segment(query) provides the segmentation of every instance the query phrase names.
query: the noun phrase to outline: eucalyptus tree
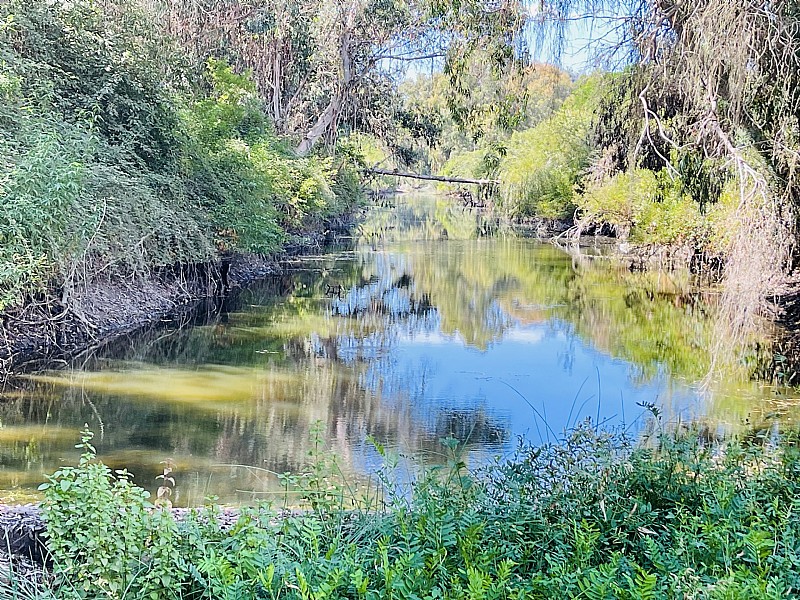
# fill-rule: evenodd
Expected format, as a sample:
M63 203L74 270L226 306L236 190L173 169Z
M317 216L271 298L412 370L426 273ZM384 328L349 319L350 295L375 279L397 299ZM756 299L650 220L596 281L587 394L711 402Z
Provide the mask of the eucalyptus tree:
M401 75L415 62L436 60L450 73L454 90L463 95L471 91L459 85L463 62L479 48L499 67L519 55L525 20L523 7L519 0L290 0L281 4L264 0L168 0L169 27L197 57L221 55L236 65L252 71L278 132L296 137L298 153L307 153L321 140L334 141L341 124L386 120L387 102L379 102L375 93L392 94Z

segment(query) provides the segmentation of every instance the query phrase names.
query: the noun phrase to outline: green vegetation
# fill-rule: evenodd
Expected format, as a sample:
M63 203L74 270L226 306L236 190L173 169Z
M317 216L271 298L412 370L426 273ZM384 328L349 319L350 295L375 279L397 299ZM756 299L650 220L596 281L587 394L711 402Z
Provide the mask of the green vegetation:
M89 432L84 433L80 465L59 470L44 486L47 532L54 563L47 587L30 584L11 598L211 598L218 599L293 598L305 599L362 598L720 598L783 598L797 592L800 524L794 517L800 485L797 475L800 453L792 435L775 442L759 436L750 441L702 444L696 434L651 436L651 444L634 446L621 435L599 433L588 423L569 433L563 441L540 447L523 446L507 461L470 473L460 461L458 441L446 441L451 454L446 466L420 473L410 485L394 478L393 458L387 455L381 490L355 492L341 477L335 458L317 444L309 454L308 468L296 476L282 476L287 492L298 491L306 511L278 518L268 506L244 510L235 525L225 532L216 522L219 508L206 508L177 523L168 510L173 474L167 468L159 499L153 505L142 490L131 485L125 472L115 474L95 460Z
M536 63L524 66L517 64L508 66L499 77L492 71L492 61L479 53L464 64L457 74L458 84L465 94L457 99L453 97L450 77L444 73L420 74L404 82L399 88L402 104L397 117L397 132L386 144L399 161L423 172L441 171L445 174L468 177L483 177L491 174L504 151L509 133L533 127L550 117L563 103L574 85L567 73L551 65ZM475 157L466 159L469 164L461 165L462 157Z
M0 10L0 166L0 205L0 310L17 307L34 296L60 289L59 299L68 301L74 290L99 277L141 275L160 267L211 260L221 251L276 252L292 233L349 210L359 195L351 167L339 160L317 156L298 158L273 132L253 83L244 75L234 73L226 63L213 59L190 69L171 37L159 35L154 15L137 10L103 12L96 3L86 0L68 3L7 1Z
M499 164L498 174L502 182L500 206L511 215L518 217L533 215L549 218L570 218L575 209L573 201L574 188L582 172L588 165L590 150L588 135L596 98L601 91L602 79L596 76L578 82L572 94L554 115L533 128L514 133L508 142L507 154Z

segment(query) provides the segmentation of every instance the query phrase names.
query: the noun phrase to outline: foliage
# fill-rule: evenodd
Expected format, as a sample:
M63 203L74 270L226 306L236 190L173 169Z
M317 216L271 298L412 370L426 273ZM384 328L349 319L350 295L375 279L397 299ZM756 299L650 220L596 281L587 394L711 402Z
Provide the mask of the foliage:
M458 107L453 107L449 89L450 82L445 74L436 72L409 77L400 87L402 105L397 118L398 124L391 143L394 147L401 145L414 151L412 158L420 170L434 171L451 169L451 161L457 161L462 154L481 151L488 155L497 155L497 149L505 144L512 131L520 131L535 126L553 114L562 104L573 87L572 81L564 71L546 64L514 65L497 77L492 71L491 61L480 51L467 62L461 84L470 89L469 97L462 99ZM477 176L457 168L457 172L465 176ZM453 108L462 111L456 118L453 114Z
M126 597L105 593L130 583L130 590L154 590L160 579L151 573L170 572L176 583L160 597L251 599L260 598L495 598L776 598L788 596L800 585L796 566L800 556L800 527L794 517L800 484L797 474L800 455L791 434L775 445L764 437L707 445L693 432L661 434L657 411L653 411L651 443L634 445L622 435L601 432L586 422L558 442L539 447L523 446L509 459L469 474L460 460L457 440L444 440L451 456L445 466L421 474L408 489L387 470L382 477L387 501L383 510L341 510L339 502L318 504L312 511L276 519L268 509L244 509L235 527L223 532L215 521L216 511L170 526L168 538L157 533L166 524L147 522L152 518L170 519L168 512L140 512L142 492L126 482L111 483L110 475L88 455L78 467L63 469L51 479L47 517L58 573L70 564L75 582L95 578L94 597ZM100 523L127 524L116 532L121 545L171 540L173 554L150 553L148 569L129 580L124 559L105 554L109 536L79 503L96 501L101 496L115 507L97 506ZM66 536L85 532L83 541L100 549L95 556ZM317 489L323 473L312 467L307 489ZM64 585L55 591L63 597L81 597L79 590ZM373 442L390 467L395 461L378 442ZM118 504L123 498L134 516L126 517ZM114 560L120 571L111 571L100 560ZM331 469L333 462L324 459L319 469Z
M184 46L199 60L211 55L226 58L239 69L251 69L266 108L279 133L298 139L297 151L305 155L320 141L334 147L338 134L359 131L384 137L390 144L393 140L389 134L396 116L412 129L430 129L436 122L421 122L419 114L396 113L397 88L409 65L430 59L447 62L451 78L450 100L471 95L458 76L460 66L480 50L499 73L511 60L524 23L520 2L505 2L501 8L482 0L463 2L443 2L426 0L365 2L361 1L299 0L269 5L253 0L226 0L218 2L179 1L168 3L169 24Z
M649 170L640 169L614 175L611 179L597 187L590 188L576 200L581 212L581 226L606 224L614 227L617 238L630 239L637 242L694 249L709 246L707 239L710 222L701 210L701 205L689 195L682 192L681 179L672 179L666 168L657 173Z
M483 149L479 149L468 152L454 154L443 166L440 173L445 176L483 179L493 175L494 168L490 161L486 160L489 155L487 151Z
M569 218L574 211L573 192L581 174L588 165L590 149L589 136L594 100L598 96L603 82L601 76L592 76L579 83L573 93L555 114L535 127L513 134L508 142L507 154L501 162L498 171L501 182L501 207L508 213L516 217L537 216L552 218Z
M149 493L134 485L129 472L122 470L112 473L110 469L96 460L96 452L91 443L93 434L85 429L78 447L84 451L77 467L66 467L54 473L39 489L44 490L43 515L47 523L48 546L55 565L55 575L60 584L60 598L118 598L129 597L158 599L176 597L181 558L176 552L177 526L169 512L150 503L148 499Z
M744 334L756 321L756 315L765 311L768 297L796 264L798 180L796 176L800 145L800 105L798 64L800 11L795 0L766 5L756 1L734 2L711 0L695 6L677 1L560 0L543 4L537 22L563 32L563 20L574 14L607 13L623 24L616 29L620 38L617 50L623 49L632 65L620 83L618 113L611 104L605 114L611 127L621 132L604 147L620 167L620 151L629 150L627 168L669 169L686 176L691 195L702 205L720 193L726 180L716 181L713 171L695 167L704 164L725 165L726 175L739 182L739 212L727 222L730 230L725 266L723 296L725 318L735 337ZM678 151L678 163L673 162L672 150Z
M136 4L132 9L109 2L102 8L92 1L58 2L13 0L0 7L0 61L3 65L0 92L0 310L21 305L34 296L42 296L55 290L68 307L74 291L102 276L138 276L173 264L211 261L219 251L275 252L287 238L286 231L306 228L351 209L359 196L351 168L340 161L318 156L299 159L275 136L253 81L220 60L209 60L201 73L182 63L173 38L157 34L156 15Z

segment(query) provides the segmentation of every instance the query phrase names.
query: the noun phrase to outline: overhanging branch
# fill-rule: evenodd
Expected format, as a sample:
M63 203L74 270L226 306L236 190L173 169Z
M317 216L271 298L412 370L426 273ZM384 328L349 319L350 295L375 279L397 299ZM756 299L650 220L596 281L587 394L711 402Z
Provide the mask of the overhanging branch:
M475 179L451 177L433 175L410 173L383 169L372 168L364 170L365 174L384 175L423 180L472 185L495 185L501 182L497 180L483 179Z

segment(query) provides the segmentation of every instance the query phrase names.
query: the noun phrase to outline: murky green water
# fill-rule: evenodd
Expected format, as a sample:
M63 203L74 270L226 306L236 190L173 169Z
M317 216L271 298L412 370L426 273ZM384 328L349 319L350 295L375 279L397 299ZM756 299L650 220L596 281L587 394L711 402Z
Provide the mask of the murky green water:
M512 450L520 435L535 442L550 439L583 418L635 428L643 421L641 404L654 403L667 419L701 419L713 429L735 429L779 414L791 418L794 401L748 379L755 357L743 357L741 366L700 391L698 384L708 372L713 338L713 293L698 294L686 272L633 273L594 250L569 254L551 245L503 234L484 236L492 227L480 216L440 198L403 196L395 208L375 208L349 245L287 264L285 273L246 289L209 319L200 314L194 327L166 326L114 343L69 370L38 374L7 395L0 407L0 488L7 499L27 499L46 473L78 456L73 446L85 421L95 431L98 450L108 464L133 471L141 485L154 488L161 461L169 459L176 465L178 503L198 503L211 494L228 503L270 498L280 487L274 474L298 470L306 459L315 422L325 424L327 440L351 478L375 471L381 461L366 435L423 462L441 461L441 437L454 436L463 442L472 465Z

